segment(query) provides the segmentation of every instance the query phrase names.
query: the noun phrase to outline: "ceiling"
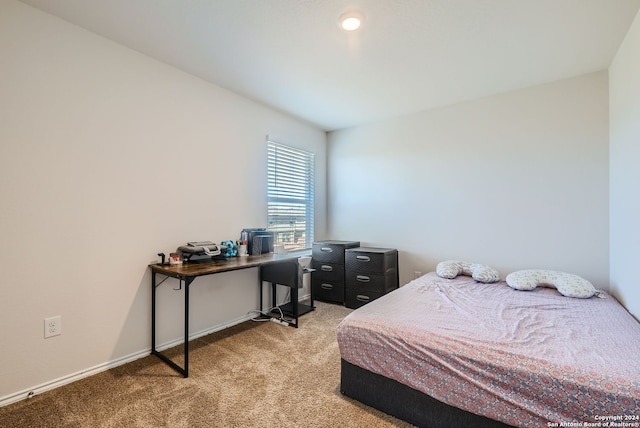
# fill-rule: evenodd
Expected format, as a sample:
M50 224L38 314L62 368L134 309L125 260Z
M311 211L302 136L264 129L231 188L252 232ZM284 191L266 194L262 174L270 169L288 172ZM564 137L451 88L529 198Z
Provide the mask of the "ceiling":
M609 66L640 6L639 0L21 0L29 4L107 38L249 98L309 122L324 130L331 131L605 69ZM366 17L359 31L348 33L338 27L337 18L348 10L359 10Z

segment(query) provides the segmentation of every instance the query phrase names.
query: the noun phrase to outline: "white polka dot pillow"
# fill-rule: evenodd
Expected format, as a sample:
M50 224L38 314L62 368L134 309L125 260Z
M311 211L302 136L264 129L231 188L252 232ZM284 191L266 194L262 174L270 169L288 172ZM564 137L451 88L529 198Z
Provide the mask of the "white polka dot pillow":
M578 298L589 298L595 295L601 298L601 293L597 291L589 281L579 276L573 274L562 272L547 270L520 270L509 274L506 278L507 284L512 288L519 290L532 290L539 286L550 286L557 289L563 296Z
M443 278L452 279L459 275L471 276L475 281L486 283L492 283L500 280L500 273L495 269L486 265L450 260L438 263L436 270L437 275Z

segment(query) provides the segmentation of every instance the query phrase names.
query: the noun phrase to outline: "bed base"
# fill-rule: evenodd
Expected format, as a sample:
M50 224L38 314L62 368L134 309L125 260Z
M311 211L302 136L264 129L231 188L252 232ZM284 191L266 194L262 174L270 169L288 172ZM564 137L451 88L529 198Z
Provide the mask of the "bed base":
M393 416L420 427L439 428L458 428L464 426L478 428L504 428L510 425L468 412L441 402L426 394L393 380L359 367L341 359L341 390L342 394Z

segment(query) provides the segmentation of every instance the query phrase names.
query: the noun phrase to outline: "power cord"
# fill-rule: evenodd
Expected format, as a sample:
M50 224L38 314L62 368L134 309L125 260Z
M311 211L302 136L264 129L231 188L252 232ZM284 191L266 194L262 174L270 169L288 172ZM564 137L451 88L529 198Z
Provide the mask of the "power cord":
M250 314L253 313L257 314L258 316L262 316L266 318L252 318L251 320L255 322L258 322L271 321L272 318L269 314L274 311L275 311L279 312L280 316L276 319L281 322L288 322L284 319L284 315L280 307L276 306L269 309L265 312L264 311L256 310L249 311Z

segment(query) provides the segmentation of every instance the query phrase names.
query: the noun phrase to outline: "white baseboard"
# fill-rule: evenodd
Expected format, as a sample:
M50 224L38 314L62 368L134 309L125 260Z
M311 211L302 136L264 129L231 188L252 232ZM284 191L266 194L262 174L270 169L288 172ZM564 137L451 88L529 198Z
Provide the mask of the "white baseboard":
M33 387L4 397L0 398L0 407L8 405L34 396L42 393L76 381L119 366L136 360L144 357L150 354L150 348L142 351L86 369L76 373L65 376L59 378Z
M0 398L0 407L14 403L79 380L99 373L134 361L147 356L151 354L151 347L141 351L74 373L56 379ZM189 336L190 341L241 323L254 318L255 314L249 314L245 316L229 322L217 325L211 328L194 333ZM183 343L183 339L179 339L168 342L156 346L157 350L161 351L179 345Z
M34 396L42 393L99 373L139 359L147 356L151 354L151 348L146 349L84 370L23 390L16 393L5 396L0 398L0 407L2 407ZM193 340L207 335L233 326L249 320L255 317L256 313L250 313L242 317L189 335L189 340ZM183 339L178 339L155 346L160 351L174 347L183 343ZM298 298L301 301L307 299L311 296L307 294Z

